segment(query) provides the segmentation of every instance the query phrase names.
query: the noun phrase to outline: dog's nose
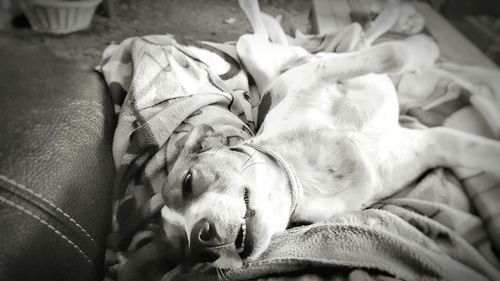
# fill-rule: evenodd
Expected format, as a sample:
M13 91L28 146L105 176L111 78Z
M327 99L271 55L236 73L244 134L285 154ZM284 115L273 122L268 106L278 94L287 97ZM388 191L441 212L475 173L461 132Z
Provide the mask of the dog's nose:
M211 263L215 262L220 256L214 249L213 247L219 246L221 240L217 232L215 224L204 218L195 223L191 232L191 244L192 256L196 261L204 263L204 262Z
M201 248L208 247L217 246L219 239L215 224L206 219L202 219L194 224L191 234L191 243L196 247L203 247Z

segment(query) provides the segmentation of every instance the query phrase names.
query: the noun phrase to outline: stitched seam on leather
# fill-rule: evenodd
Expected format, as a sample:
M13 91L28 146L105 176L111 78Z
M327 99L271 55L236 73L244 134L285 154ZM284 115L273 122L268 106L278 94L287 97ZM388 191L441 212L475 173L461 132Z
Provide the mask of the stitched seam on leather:
M86 237L89 238L93 245L97 247L97 243L95 241L87 231L77 222L61 209L55 205L55 204L44 198L40 195L29 189L25 186L19 183L0 174L0 179L5 181L27 192L43 201L53 208L59 213L61 214L74 224L79 230L81 230Z
M0 201L1 201L19 210L32 217L49 228L50 229L58 236L64 240L80 253L85 259L88 263L92 264L92 262L88 256L72 241L53 226L32 212L10 200L2 196L0 196Z
M92 105L96 106L103 109L104 105L98 102L94 101L76 100L72 102L71 101L70 105L75 105L79 107L84 106L88 106L90 108L95 108Z

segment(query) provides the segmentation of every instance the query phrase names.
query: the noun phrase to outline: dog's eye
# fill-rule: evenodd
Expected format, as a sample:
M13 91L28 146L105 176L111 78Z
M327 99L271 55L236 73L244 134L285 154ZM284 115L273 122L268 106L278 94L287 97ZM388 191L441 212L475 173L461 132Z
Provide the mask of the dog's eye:
M192 172L190 171L188 171L184 177L182 181L182 193L183 197L185 197L189 196L192 192L192 177L193 179Z

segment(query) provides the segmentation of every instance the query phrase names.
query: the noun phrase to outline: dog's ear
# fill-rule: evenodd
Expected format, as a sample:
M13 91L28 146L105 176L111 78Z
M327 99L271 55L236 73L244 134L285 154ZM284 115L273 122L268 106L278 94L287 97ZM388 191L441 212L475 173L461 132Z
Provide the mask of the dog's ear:
M214 146L223 144L222 134L216 133L214 129L210 126L206 124L201 124L196 126L185 136L179 141L177 145L182 148L182 153L187 154L193 154L202 152L207 150Z

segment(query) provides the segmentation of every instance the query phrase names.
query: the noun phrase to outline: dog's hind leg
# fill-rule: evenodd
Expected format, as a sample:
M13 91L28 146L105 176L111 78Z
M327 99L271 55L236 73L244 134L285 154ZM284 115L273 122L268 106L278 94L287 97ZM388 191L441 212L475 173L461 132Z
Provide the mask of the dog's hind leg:
M474 169L478 169L483 171L488 172L500 177L500 142L495 140L463 132L458 130L441 127L437 127L421 131L427 140L431 155L434 155L433 161L435 165L451 167L462 167Z
M435 127L419 130L400 128L400 132L390 139L391 143L387 143L388 153L378 159L377 166L382 189L374 200L376 201L391 195L412 182L427 170L439 166L454 168L462 167L485 171L500 177L500 142L453 129L441 127Z
M274 43L282 45L288 45L288 39L283 29L277 20L271 16L265 13L260 12L259 4L257 0L239 0L239 4L241 8L247 17L251 25L255 35L264 39L269 40Z
M500 177L500 142L448 128L440 127L434 127L420 130L401 128L398 134L393 135L386 144L387 152L374 163L377 168L381 189L375 193L376 197L372 198L371 203L375 202L392 195L414 181L426 171L432 168L441 167L457 168L462 167L485 171Z
M267 40L269 35L268 35L266 27L262 19L258 1L256 0L239 0L239 4L241 8L249 20L255 35Z
M273 17L272 16L265 13L261 13L261 17L269 36L269 40L274 43L286 46L288 46L288 40L287 36L285 32L278 21Z
M361 45L357 47L361 48L368 47L372 45L374 41L386 33L395 25L398 20L400 11L399 7L399 3L395 4L388 1L385 6L385 7L376 18L373 22L371 26L367 29L364 35L364 39Z
M282 69L294 62L303 58L311 56L307 51L299 47L289 46L283 30L277 21L269 16L261 13L258 5L258 1L254 0L240 0L239 3L242 9L247 16L255 33L253 34L247 34L240 37L237 43L236 48L239 58L256 83L258 89L262 93L276 77L280 74Z

